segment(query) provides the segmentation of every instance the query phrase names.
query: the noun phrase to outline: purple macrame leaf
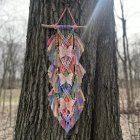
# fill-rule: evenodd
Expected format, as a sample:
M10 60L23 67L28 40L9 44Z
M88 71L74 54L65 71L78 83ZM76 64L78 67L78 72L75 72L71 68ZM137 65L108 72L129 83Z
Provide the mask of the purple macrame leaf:
M72 90L72 86L66 83L62 85L61 84L61 88L63 92L67 95L69 95L70 94Z

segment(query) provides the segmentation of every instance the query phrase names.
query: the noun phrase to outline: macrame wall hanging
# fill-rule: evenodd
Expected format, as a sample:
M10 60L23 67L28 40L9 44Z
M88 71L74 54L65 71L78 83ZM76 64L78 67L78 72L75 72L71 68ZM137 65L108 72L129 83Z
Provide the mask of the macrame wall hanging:
M82 91L81 88L82 79L85 73L85 71L81 64L80 65L79 60L81 55L84 51L84 46L79 36L75 33L75 29L86 27L84 26L77 26L68 6L64 10L57 23L52 25L48 25L42 24L43 27L56 29L55 30L57 31L55 35L51 36L48 40L48 47L47 49L49 57L51 64L48 70L48 74L50 83L52 87L51 91L48 95L49 103L54 115L58 120L63 129L67 132L71 129L72 129L79 117L83 109L85 99ZM74 25L59 25L60 22L64 16L64 15L67 11L68 12L72 21ZM69 31L68 35L66 36L64 32Z

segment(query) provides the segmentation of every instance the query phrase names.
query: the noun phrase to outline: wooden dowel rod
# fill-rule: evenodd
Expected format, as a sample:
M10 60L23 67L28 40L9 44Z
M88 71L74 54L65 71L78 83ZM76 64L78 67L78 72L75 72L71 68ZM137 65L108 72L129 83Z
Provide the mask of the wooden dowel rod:
M66 27L79 28L86 28L88 26L80 26L68 25L56 25L56 28L59 27L57 28L62 27ZM55 25L50 25L42 24L41 23L42 27L47 28L51 28L55 29Z

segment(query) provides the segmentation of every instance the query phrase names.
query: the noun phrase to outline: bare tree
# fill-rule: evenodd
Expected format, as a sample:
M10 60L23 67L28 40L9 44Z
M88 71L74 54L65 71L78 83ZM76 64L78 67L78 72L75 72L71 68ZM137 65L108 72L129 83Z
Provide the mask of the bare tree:
M3 44L0 49L2 50L1 56L2 64L1 62L2 75L1 83L0 88L0 98L3 92L3 103L2 114L4 113L5 107L5 94L9 94L6 92L7 88L8 88L10 92L9 100L10 118L10 122L11 124L12 102L12 98L13 94L12 89L16 87L15 82L16 84L16 73L18 69L19 65L22 65L18 62L20 62L21 56L19 54L21 49L21 45L17 42L17 38L14 35L15 29L12 27L8 27L10 28L6 28L6 33L5 37L2 38L4 43Z
M137 140L138 136L139 136L138 131L139 128L137 126L139 123L137 118L139 118L139 112L136 108L136 104L135 103L136 97L134 93L136 93L136 80L132 77L134 77L133 74L135 74L136 69L133 67L135 67L134 56L137 59L131 52L130 54L129 47L129 41L128 41L126 25L127 21L125 18L124 13L124 8L122 0L120 0L121 14L122 14L121 17L118 16L122 23L122 29L123 33L122 40L123 51L123 55L120 54L119 50L117 50L118 54L119 57L122 62L123 67L124 79L125 86L126 90L127 100L120 100L123 102L127 101L127 108L126 110L123 106L121 112L123 117L124 115L127 119L128 125L129 126L130 138L133 139ZM121 103L122 105L124 104L122 103ZM135 86L135 90L134 88Z
M123 43L122 47L123 45L123 55L122 57L118 49L117 53L118 51L118 55L120 59L121 60L123 65L123 69L125 80L125 85L127 96L127 109L130 110L133 108L134 102L134 92L133 81L132 70L131 57L130 59L129 44L127 35L126 26L126 20L124 14L124 9L123 5L122 0L120 0L121 14L122 14L120 18L119 16L117 17L121 20L122 24L122 28L123 34L122 39L123 37L122 45Z

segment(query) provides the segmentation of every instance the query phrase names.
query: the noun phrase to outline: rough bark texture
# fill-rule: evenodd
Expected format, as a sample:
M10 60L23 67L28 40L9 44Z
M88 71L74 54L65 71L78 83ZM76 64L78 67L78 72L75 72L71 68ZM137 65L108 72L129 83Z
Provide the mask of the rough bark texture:
M116 53L114 29L113 0L100 0L97 5L97 0L73 0L69 1L55 0L31 0L27 36L27 44L26 51L24 72L22 88L16 124L14 140L122 140L122 139L119 121L119 97L117 81L117 72ZM82 89L86 98L84 110L74 128L67 134L60 126L58 122L54 117L48 103L47 95L49 91L47 71L49 64L46 45L46 40L50 37L53 30L45 30L41 27L41 23L46 23L48 24L55 23L67 2L69 3L76 19L77 23L84 26L96 12L95 18L92 18L88 28L83 36L83 40L85 44L85 51L81 59L81 63L86 70L86 74L83 80Z

